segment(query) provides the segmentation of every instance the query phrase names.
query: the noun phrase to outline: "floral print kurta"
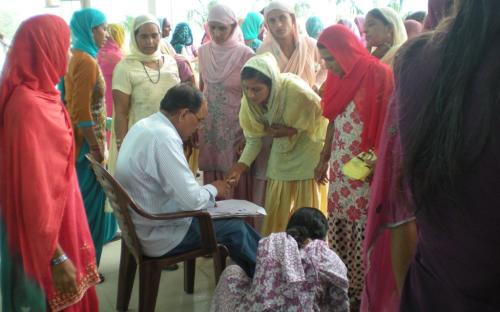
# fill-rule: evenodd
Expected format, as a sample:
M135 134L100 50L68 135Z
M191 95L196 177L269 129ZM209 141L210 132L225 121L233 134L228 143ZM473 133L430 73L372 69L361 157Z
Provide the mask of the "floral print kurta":
M350 284L349 295L353 311L359 305L364 282L364 273L362 259L362 248L368 211L369 189L369 182L353 180L344 175L342 171L342 166L362 151L360 147L363 124L359 114L356 110L354 102L351 102L343 113L335 119L335 130L332 145L332 154L330 160L328 210L328 221L329 227L328 238L331 248L337 252L347 266Z
M353 180L344 175L342 171L342 166L360 153L361 133L363 128L363 124L353 102L346 109L346 111L335 119L335 131L332 146L332 154L330 160L330 178L329 197L329 213L331 217L338 219L344 219L353 222L358 222L365 223L367 216L369 188L369 183L358 180Z

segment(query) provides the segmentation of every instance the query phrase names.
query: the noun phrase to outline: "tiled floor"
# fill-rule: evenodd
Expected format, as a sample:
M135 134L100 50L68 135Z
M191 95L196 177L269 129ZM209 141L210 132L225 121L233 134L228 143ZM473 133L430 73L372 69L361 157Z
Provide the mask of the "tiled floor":
M203 312L208 311L210 304L212 294L215 287L213 270L212 259L198 258L197 262L194 294L190 295L186 294L183 289L183 268L181 263L179 270L171 272L164 271L161 278L156 307L155 311L182 312ZM118 280L118 273L120 254L120 247L121 241L116 241L109 244L105 245L102 256L100 266L100 272L105 275L106 281L96 287L100 302L100 312L111 312L115 311ZM129 307L129 311L138 311L138 271Z

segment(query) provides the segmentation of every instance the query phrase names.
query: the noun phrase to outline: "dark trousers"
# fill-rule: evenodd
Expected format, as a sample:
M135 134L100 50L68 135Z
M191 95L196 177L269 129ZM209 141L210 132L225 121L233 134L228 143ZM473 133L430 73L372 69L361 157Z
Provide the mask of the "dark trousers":
M258 243L261 237L254 229L241 219L233 218L228 219L221 219L213 220L213 226L217 242L224 245L228 248L230 257L246 272L249 277L253 277L255 269ZM166 254L172 255L190 250L199 247L201 243L199 222L197 218L193 218L191 225L186 235L179 245Z

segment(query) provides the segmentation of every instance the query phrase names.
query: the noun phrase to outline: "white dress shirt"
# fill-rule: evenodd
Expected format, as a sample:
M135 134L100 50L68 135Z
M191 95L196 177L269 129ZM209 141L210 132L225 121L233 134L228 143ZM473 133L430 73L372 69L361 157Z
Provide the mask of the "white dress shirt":
M128 132L121 146L116 165L115 177L128 192L133 199L146 211L152 214L206 209L214 206L217 189L211 185L200 186L193 175L183 152L183 142L176 129L167 117L162 112L158 112L137 122ZM182 241L188 230L193 218L187 218L165 221L145 219L132 211L132 219L145 254L152 257L160 256L170 251Z

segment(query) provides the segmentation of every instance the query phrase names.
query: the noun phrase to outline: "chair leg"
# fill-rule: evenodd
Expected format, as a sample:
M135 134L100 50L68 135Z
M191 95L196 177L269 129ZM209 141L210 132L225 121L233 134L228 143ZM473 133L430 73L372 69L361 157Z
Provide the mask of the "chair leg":
M154 312L155 310L156 303L158 292L161 275L161 271L156 265L152 265L147 263L143 263L139 267L140 282L139 285L139 312Z
M184 289L186 293L191 294L194 292L194 287L195 271L196 259L192 259L184 262Z
M224 246L218 246L216 252L213 253L214 269L214 273L215 281L216 285L217 285L223 270L225 269L226 263L226 258L228 253L226 247Z
M136 262L133 256L129 251L127 247L122 240L120 263L119 268L118 289L116 307L117 311L127 311L129 305L131 294L133 287L137 266Z

